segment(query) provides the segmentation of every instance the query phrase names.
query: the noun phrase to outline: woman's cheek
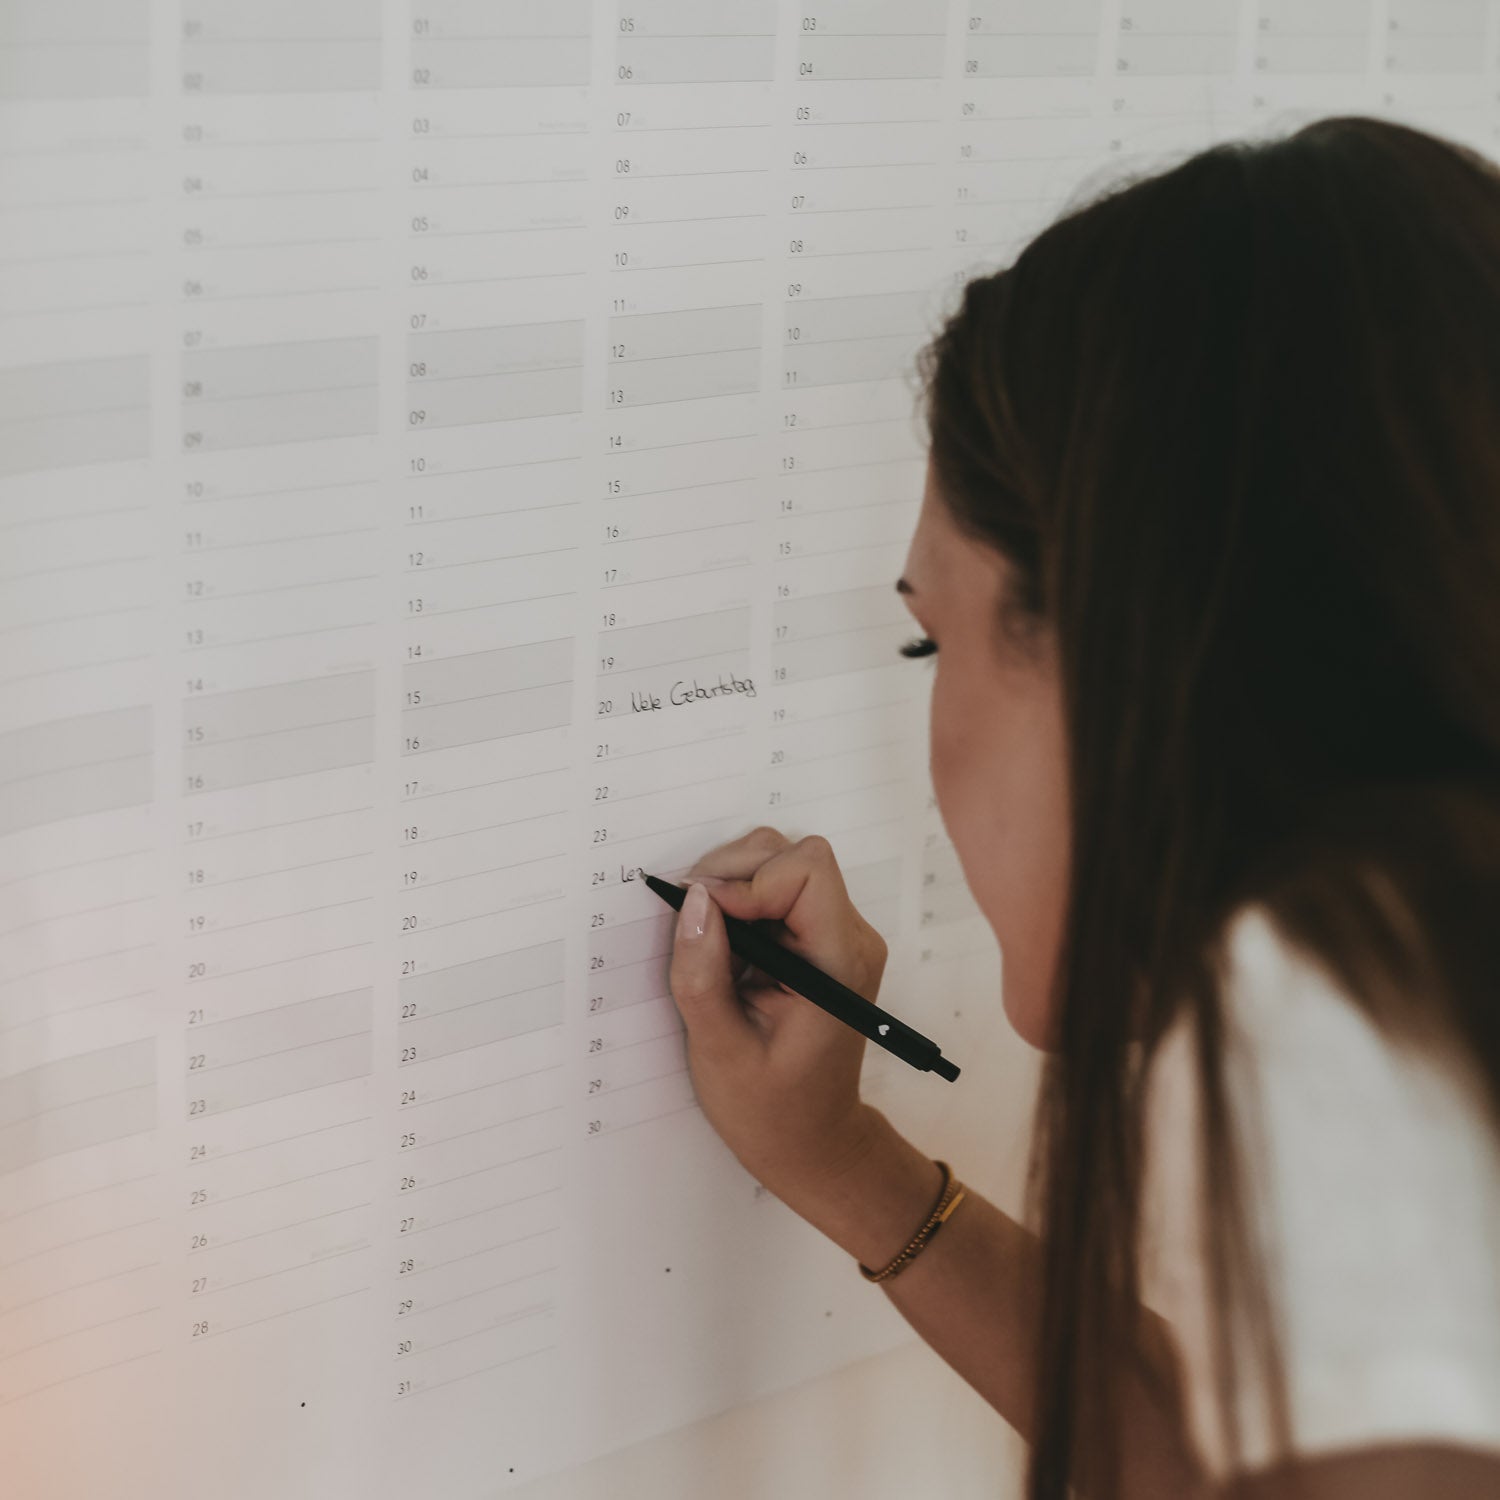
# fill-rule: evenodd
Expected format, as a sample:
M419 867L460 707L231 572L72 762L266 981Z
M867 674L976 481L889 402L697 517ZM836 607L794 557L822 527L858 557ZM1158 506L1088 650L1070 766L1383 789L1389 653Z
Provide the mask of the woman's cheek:
M951 835L961 826L962 813L957 804L960 766L959 758L963 741L962 728L962 705L952 702L953 696L939 668L932 690L929 725L929 769L940 814Z
M989 671L966 692L950 660L948 678L935 680L930 709L930 769L936 801L972 895L995 935L1003 955L1005 1009L1015 1031L1034 1047L1047 1048L1052 1021L1050 995L1066 869L1065 791L1059 762L1063 743L1039 703L1030 714L1016 709L1027 700L1019 685Z
M929 769L938 809L972 894L993 922L993 867L992 828L998 771L996 749L975 707L951 679L945 685L941 671L933 689L930 712Z

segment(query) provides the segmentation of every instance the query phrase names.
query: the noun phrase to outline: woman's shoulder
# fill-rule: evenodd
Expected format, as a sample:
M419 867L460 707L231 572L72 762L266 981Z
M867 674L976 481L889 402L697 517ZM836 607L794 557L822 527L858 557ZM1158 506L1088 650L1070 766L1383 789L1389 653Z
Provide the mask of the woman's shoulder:
M1248 1215L1271 1296L1295 1447L1308 1452L1380 1442L1447 1440L1500 1448L1500 1140L1477 1073L1459 1053L1403 1043L1379 1025L1321 962L1286 941L1264 907L1240 911L1225 933L1223 983L1226 1094L1243 1156ZM1222 1467L1224 1438L1213 1392L1197 1069L1190 1023L1183 1019L1165 1035L1153 1058L1148 1081L1142 1244L1142 1297L1172 1324L1184 1365L1195 1432L1210 1463ZM1270 1456L1268 1412L1247 1361L1235 1358L1245 1390L1239 1401L1247 1462Z

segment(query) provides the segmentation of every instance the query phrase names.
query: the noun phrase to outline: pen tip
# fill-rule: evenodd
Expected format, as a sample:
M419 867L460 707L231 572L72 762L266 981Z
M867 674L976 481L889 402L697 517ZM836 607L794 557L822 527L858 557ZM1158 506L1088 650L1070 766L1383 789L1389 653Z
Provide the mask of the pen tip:
M641 875L649 889L675 909L680 909L685 894L684 890L642 870Z

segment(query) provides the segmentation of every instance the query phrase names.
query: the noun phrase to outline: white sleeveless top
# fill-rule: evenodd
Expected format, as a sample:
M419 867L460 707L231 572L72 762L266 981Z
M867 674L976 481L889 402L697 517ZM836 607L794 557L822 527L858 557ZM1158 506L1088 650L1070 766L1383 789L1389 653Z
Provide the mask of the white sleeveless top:
M1233 1036L1226 1066L1231 1102L1254 1098L1265 1152L1245 1151L1250 1221L1278 1263L1266 1268L1281 1323L1281 1346L1294 1450L1302 1455L1403 1442L1446 1442L1500 1452L1500 1143L1473 1082L1458 1065L1393 1046L1317 965L1283 941L1263 910L1247 907L1230 930L1225 1007ZM1200 1248L1196 1066L1185 1021L1170 1031L1152 1065L1147 1117L1147 1170L1142 1213L1142 1296L1171 1324L1182 1362L1192 1436L1210 1473L1221 1480L1229 1470L1211 1363L1206 1264ZM1277 1456L1252 1357L1237 1357L1243 1466L1253 1468Z

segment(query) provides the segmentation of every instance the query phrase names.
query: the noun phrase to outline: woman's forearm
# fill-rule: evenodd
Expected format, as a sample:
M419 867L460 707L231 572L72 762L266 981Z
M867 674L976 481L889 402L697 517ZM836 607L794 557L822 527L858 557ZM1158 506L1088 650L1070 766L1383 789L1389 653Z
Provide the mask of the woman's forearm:
M1038 1330L1043 1280L1042 1248L1034 1234L970 1188L966 1200L913 1261L880 1286L921 1337L1027 1440L1034 1435ZM873 1269L883 1265L902 1249L936 1202L943 1182L940 1168L869 1105L868 1129L834 1181L788 1205L851 1255ZM1120 1394L1125 1472L1124 1495L1189 1497L1202 1489L1196 1468L1185 1448L1175 1398L1165 1403L1133 1375L1123 1374ZM1175 1390L1165 1325L1147 1314L1154 1363L1162 1368L1158 1389Z

